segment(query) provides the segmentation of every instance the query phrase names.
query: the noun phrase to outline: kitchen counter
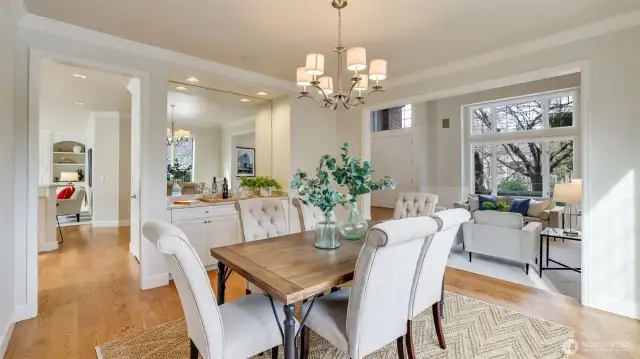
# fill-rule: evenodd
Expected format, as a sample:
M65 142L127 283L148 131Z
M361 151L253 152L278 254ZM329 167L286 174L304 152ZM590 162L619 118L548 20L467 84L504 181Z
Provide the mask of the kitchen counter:
M269 198L274 199L288 199L288 195L284 192L274 192L272 196L267 197L255 196L231 197L227 199L217 198L212 201L200 201L200 198L209 197L206 195L191 195L167 197L167 209L171 210L175 209L194 208L199 207L216 206L232 204L237 201L255 199L263 198L265 199ZM189 204L175 203L177 201L194 201Z

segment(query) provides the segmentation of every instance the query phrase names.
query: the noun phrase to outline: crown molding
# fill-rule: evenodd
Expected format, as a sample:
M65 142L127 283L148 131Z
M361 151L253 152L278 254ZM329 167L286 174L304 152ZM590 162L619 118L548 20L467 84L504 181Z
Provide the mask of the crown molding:
M640 25L640 9L631 12L619 15L561 32L516 45L489 52L476 56L434 67L396 78L388 80L386 85L387 89L401 86L421 81L483 66L522 56L569 43L590 38Z
M289 81L215 62L141 43L77 26L25 12L20 18L19 25L23 28L40 31L87 43L96 44L116 50L158 60L173 65L181 66L235 79L244 84L248 84L288 93L297 93L296 85Z

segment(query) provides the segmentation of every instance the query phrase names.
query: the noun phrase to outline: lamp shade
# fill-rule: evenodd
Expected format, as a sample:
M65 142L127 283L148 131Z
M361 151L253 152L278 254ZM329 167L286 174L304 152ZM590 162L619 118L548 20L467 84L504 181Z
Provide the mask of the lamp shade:
M582 183L568 183L566 184L556 184L554 188L553 200L557 202L561 202L569 204L580 204L582 199Z
M359 78L360 78L358 82L353 89L361 91L366 91L368 88L368 77L364 74L358 74Z
M314 75L318 76L324 74L324 55L316 53L312 53L308 54L307 53L305 70L307 74Z
M61 172L60 177L60 181L63 182L72 182L77 181L79 180L79 176L77 172Z
M175 137L190 137L190 131L186 129L182 129L180 128L176 130L174 134Z
M331 94L333 91L333 82L332 78L328 76L324 76L319 79L319 86L325 93L327 95Z
M369 71L369 79L376 81L383 80L387 78L387 61L382 59L376 59L371 61Z
M297 85L302 86L309 86L311 83L312 79L312 75L306 73L306 68L304 67L298 67L296 72L297 78Z
M366 58L366 49L362 47L357 47L355 48L351 48L347 50L347 69L351 71L360 71L366 69L367 65Z

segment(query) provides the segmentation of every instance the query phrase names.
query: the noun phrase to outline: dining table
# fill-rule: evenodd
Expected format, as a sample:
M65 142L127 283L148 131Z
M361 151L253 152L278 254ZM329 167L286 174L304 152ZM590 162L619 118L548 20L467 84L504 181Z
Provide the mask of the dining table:
M348 240L341 238L340 247L333 249L320 249L315 247L315 231L308 231L209 249L211 255L218 260L218 291L217 296L218 304L222 305L225 300L225 284L231 273L235 272L262 290L271 300L272 307L283 337L284 359L297 359L296 343L305 319L304 317L297 331L294 316L294 305L305 300L314 300L325 293L333 290L338 286L352 281L358 257L365 240ZM277 301L283 305L284 318L279 318L275 308ZM380 221L370 221L370 227ZM309 345L303 341L300 346ZM313 309L312 301L309 310Z

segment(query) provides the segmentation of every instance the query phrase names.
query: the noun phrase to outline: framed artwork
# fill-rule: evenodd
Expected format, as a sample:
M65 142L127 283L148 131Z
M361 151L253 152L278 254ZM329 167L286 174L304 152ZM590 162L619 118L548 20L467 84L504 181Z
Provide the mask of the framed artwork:
M241 147L236 147L236 159L237 163L236 170L236 177L255 177L255 148Z

